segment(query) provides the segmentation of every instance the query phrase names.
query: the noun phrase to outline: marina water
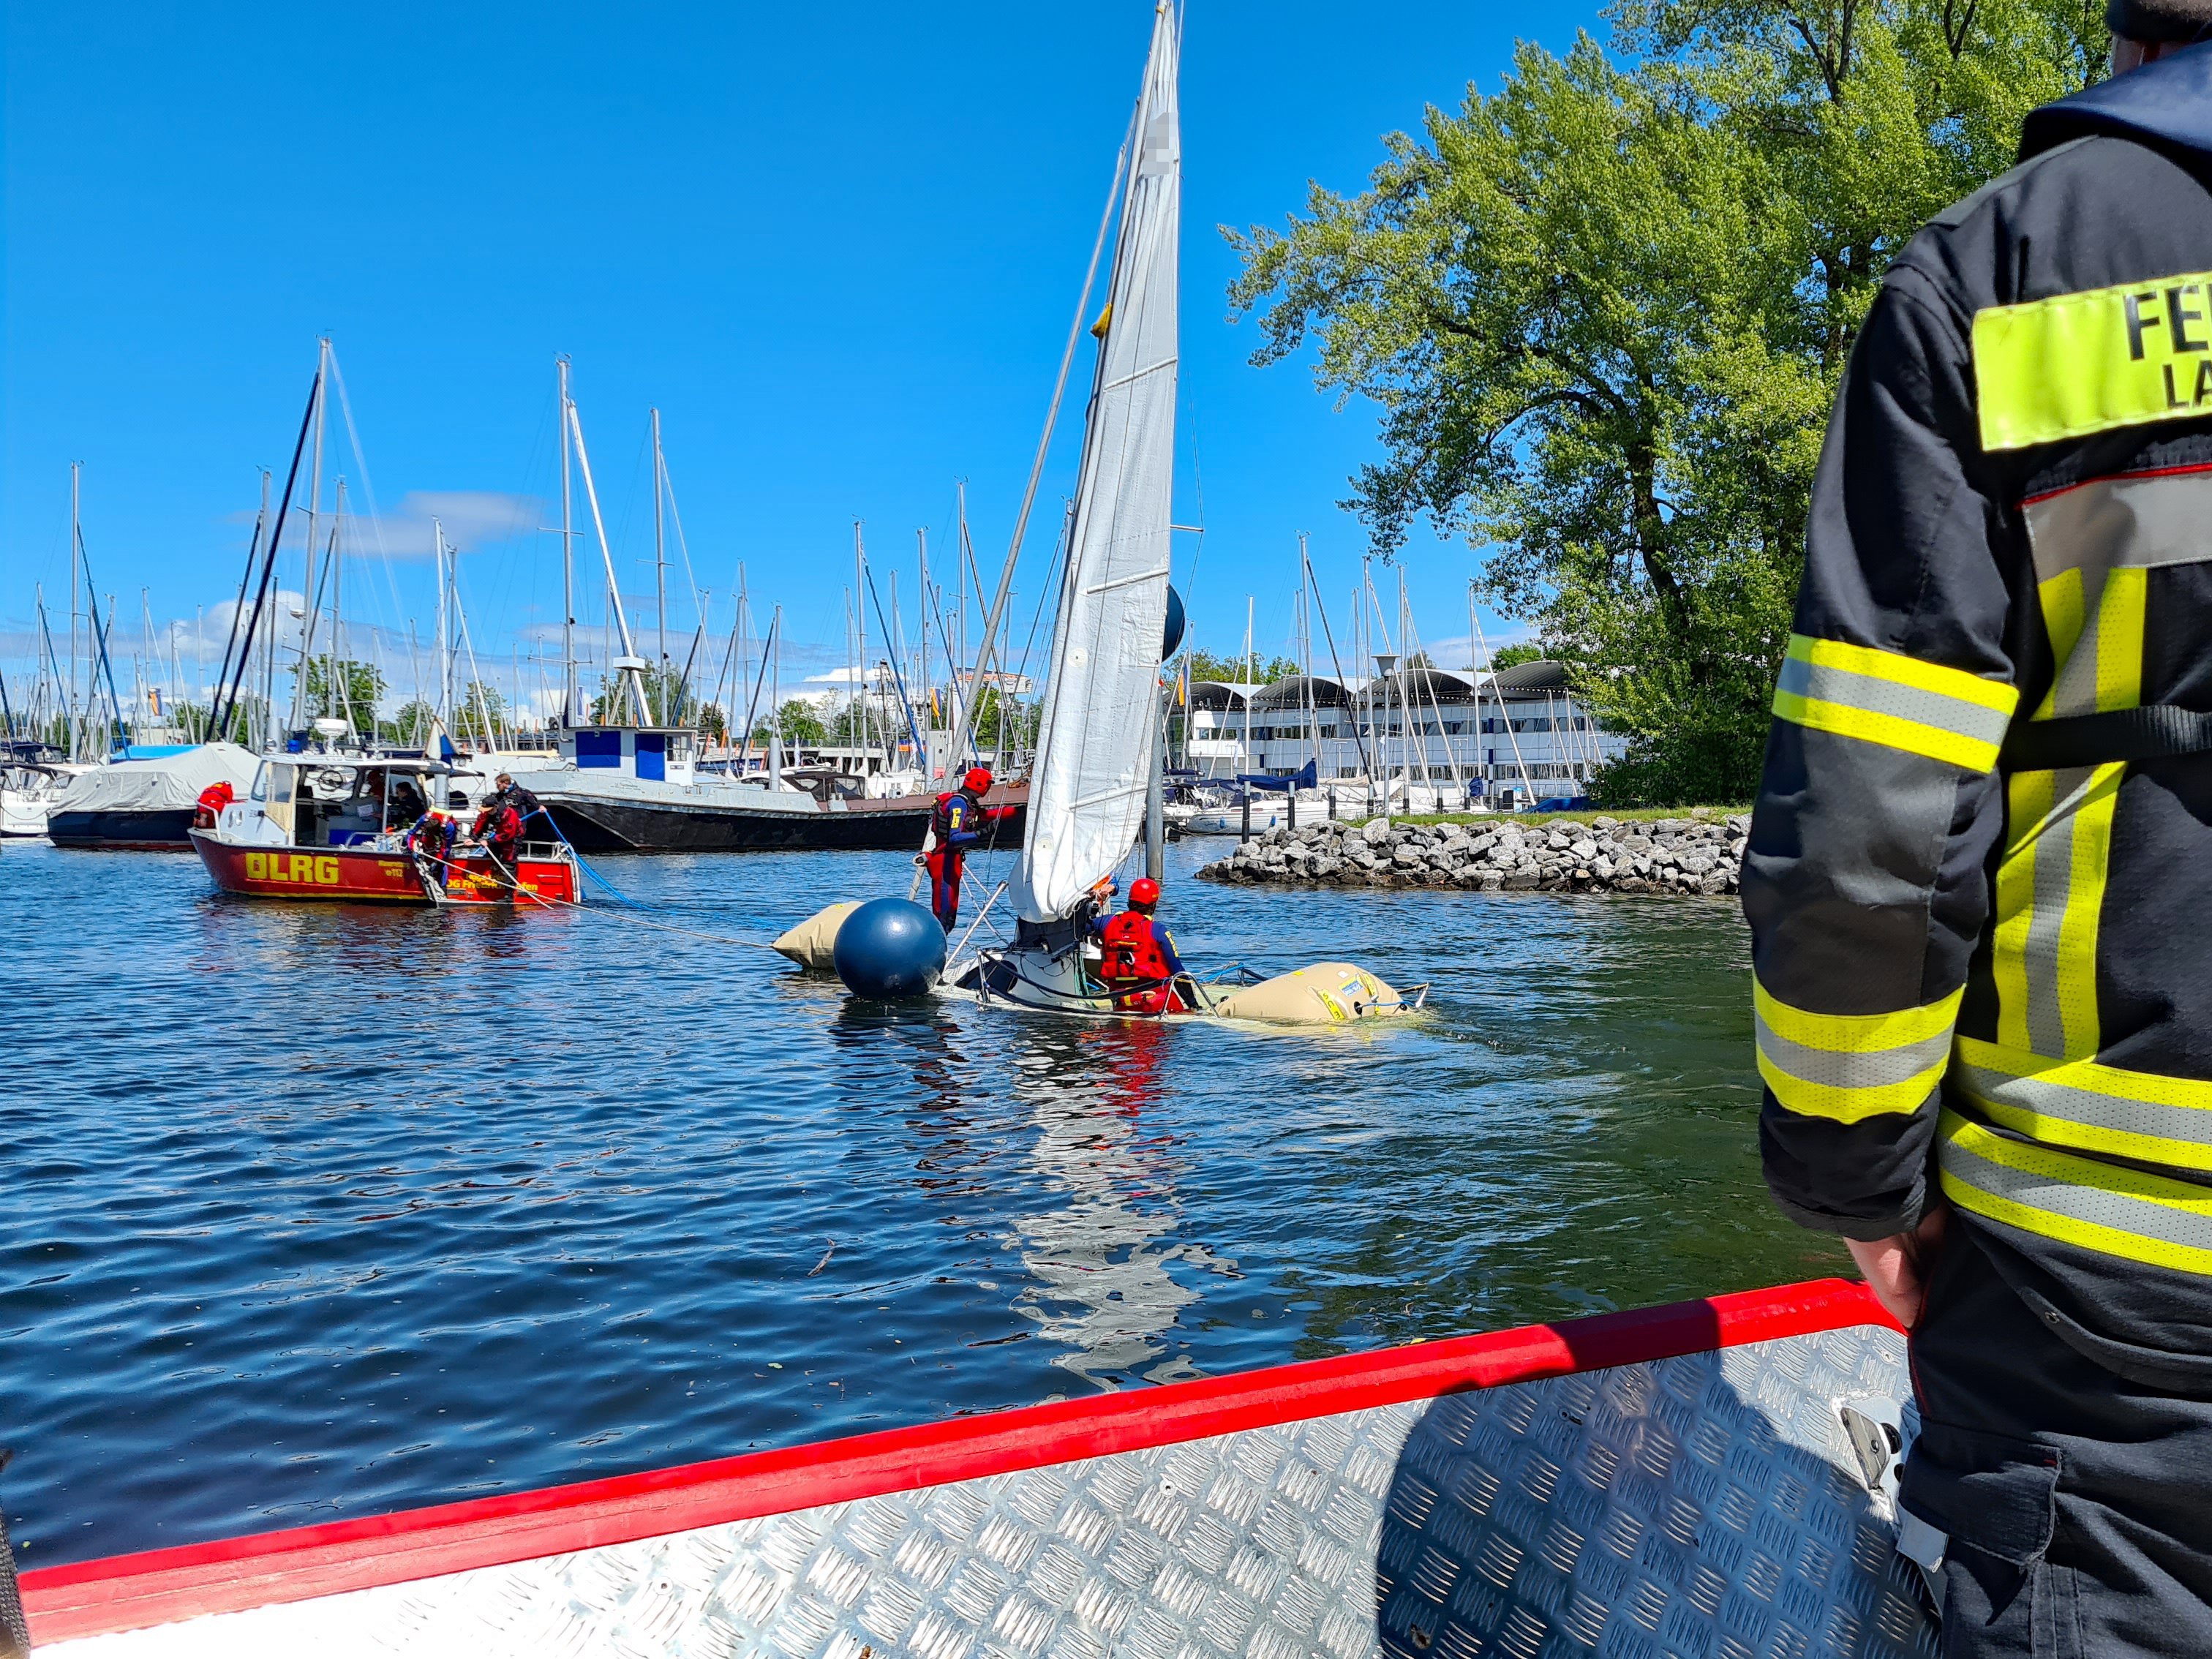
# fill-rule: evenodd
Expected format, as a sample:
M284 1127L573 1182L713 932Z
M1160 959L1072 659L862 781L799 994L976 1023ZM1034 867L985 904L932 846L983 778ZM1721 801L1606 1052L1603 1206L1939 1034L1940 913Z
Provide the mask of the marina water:
M768 953L696 935L764 940L831 898L905 891L912 866L898 854L775 854L601 862L652 927L590 913L503 915L259 903L217 896L194 858L0 850L0 980L9 995L8 1178L0 1187L1 1443L17 1451L0 1492L27 1566L574 1480L969 1413L1811 1276L1842 1267L1841 1251L1782 1222L1759 1185L1746 947L1733 901L1215 887L1188 877L1221 843L1171 847L1164 916L1194 966L1353 959L1399 985L1432 981L1431 1012L1410 1025L1316 1033L1078 1022L951 1003L866 1008ZM969 866L994 883L1012 864L1002 854Z

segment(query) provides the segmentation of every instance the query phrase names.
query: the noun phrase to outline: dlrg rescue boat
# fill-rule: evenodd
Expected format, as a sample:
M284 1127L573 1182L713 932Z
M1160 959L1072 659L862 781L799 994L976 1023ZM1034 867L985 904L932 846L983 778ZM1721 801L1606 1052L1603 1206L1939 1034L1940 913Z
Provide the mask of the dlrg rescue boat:
M1899 1549L1895 1470L1912 1429L1902 1338L1863 1285L1829 1280L1054 1403L692 1465L25 1573L21 1597L32 1642L59 1659L240 1659L247 1656L749 1655L797 1659L1035 1659L1036 1656L1190 1656L1190 1659L1567 1659L1571 1656L1912 1659L1933 1650L1918 1577Z
M520 841L512 872L487 847L463 839L467 796L453 789L457 775L450 767L422 757L314 753L262 761L246 799L224 805L212 823L192 828L191 842L221 890L248 896L301 901L359 901L423 905L514 904L524 909L580 902L576 856L564 843ZM435 801L444 803L428 823L436 834L416 832Z

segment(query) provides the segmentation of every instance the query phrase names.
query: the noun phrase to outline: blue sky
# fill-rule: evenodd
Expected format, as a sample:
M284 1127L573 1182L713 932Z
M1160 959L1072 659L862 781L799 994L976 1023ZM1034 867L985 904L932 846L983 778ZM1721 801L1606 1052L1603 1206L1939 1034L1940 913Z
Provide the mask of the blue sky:
M334 337L388 554L349 565L349 611L399 636L430 628L429 513L464 543L460 577L478 652L501 659L559 619L553 416L554 356L567 353L627 596L652 592L646 410L657 404L692 562L719 627L742 559L757 612L784 605L791 676L842 661L853 520L910 602L915 527L945 550L957 477L987 571L1002 556L1150 33L1146 0L1052 5L908 6L8 8L5 15L4 335L0 362L0 662L15 683L35 582L66 608L67 463L84 462L84 533L101 590L118 594L125 642L137 639L142 587L156 629L223 606L236 586L261 468L286 462L322 331ZM1298 530L1307 530L1340 629L1363 538L1334 502L1374 444L1371 409L1334 410L1301 367L1249 368L1258 331L1228 322L1224 291L1236 263L1213 227L1283 220L1313 179L1353 190L1381 156L1380 135L1503 75L1518 33L1563 50L1589 11L1425 2L1356 9L1294 0L1191 0L1184 48L1184 294L1178 520L1207 526L1177 553L1201 643L1234 649L1253 593L1262 653L1287 641ZM1423 538L1405 567L1425 641L1463 638L1469 549ZM1030 549L1041 563L1074 471L1079 390L1046 479ZM330 466L363 507L362 462L335 442Z

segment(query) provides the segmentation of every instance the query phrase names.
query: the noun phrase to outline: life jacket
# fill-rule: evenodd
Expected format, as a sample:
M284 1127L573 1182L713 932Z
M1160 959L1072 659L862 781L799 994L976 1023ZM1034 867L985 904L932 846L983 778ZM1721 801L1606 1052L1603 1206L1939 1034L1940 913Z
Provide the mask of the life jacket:
M443 811L434 808L425 811L408 830L404 843L410 852L420 844L428 844L428 849L441 858L450 848L459 829L456 822Z
M952 836L973 834L977 813L976 802L963 791L955 791L938 795L933 811L931 827L937 850L949 851L956 854L965 849L952 846Z
M1166 1011L1172 994L1169 965L1155 933L1153 918L1132 908L1115 915L1103 925L1101 978L1112 994L1116 1009L1156 1013Z
M219 781L204 789L198 798L194 819L195 828L214 828L222 810L235 800L235 791L228 781Z
M513 805L501 804L490 812L488 831L482 838L495 843L509 842L518 838L521 830L520 816Z

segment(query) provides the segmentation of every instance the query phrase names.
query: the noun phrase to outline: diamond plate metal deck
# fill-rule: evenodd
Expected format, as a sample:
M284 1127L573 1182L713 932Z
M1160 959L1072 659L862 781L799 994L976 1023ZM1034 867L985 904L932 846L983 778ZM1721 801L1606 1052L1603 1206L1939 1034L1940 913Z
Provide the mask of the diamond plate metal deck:
M1902 1395L1904 1343L1893 1333L1863 1326L1366 1410L672 1534L659 1538L54 1644L40 1651L72 1659L177 1659L204 1655L671 1656L793 1659L1028 1659L1046 1655L1097 1659L1555 1659L1597 1654L1624 1659L1898 1659L1936 1651L1886 1522L1867 1494L1836 1413L1839 1402Z

